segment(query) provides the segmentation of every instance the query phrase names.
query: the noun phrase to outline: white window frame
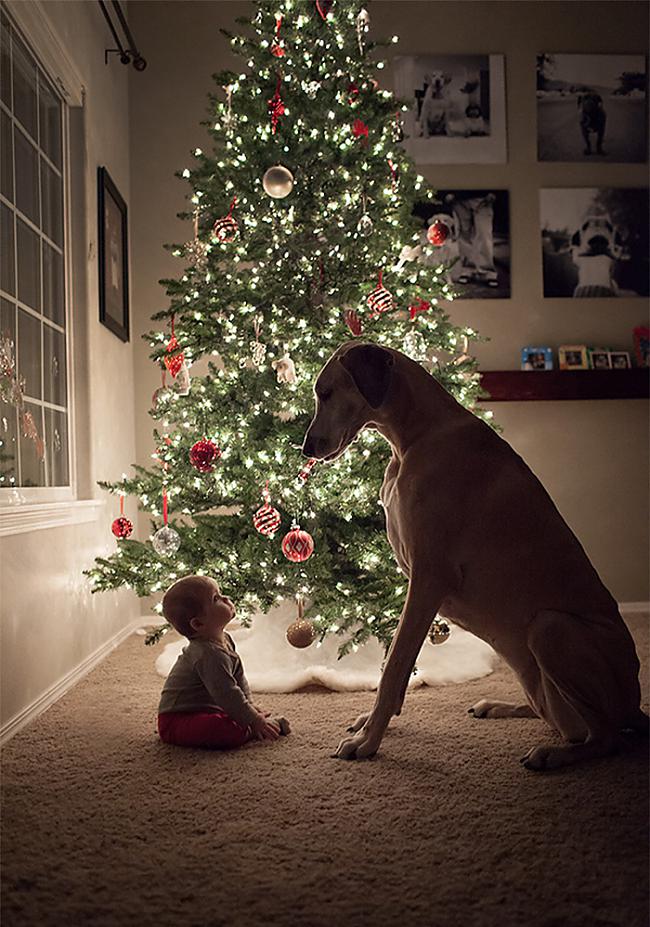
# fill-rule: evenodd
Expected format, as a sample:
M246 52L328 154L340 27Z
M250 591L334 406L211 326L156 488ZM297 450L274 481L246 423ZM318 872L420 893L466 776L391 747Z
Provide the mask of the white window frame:
M105 503L98 500L78 500L78 489L76 423L75 343L72 277L72 261L70 163L69 106L84 106L85 88L78 71L49 19L46 3L41 0L3 0L3 7L45 74L62 97L62 170L64 192L63 211L65 304L66 332L67 400L70 484L66 487L17 487L13 489L0 489L0 536L96 520ZM15 503L22 498L24 502Z

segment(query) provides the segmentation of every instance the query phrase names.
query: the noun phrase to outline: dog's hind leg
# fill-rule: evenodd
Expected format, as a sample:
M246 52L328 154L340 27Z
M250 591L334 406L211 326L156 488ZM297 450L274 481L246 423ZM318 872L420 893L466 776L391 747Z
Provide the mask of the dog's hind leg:
M537 718L539 717L530 705L526 704L519 705L500 701L486 699L482 699L467 710L476 718Z
M631 637L620 617L594 618L553 611L541 611L533 618L528 635L528 645L540 669L539 690L535 693L529 693L541 716L570 743L562 745L541 745L530 750L520 761L529 769L540 770L552 769L590 759L602 757L618 749L623 743L620 733L624 720L638 711L640 693L638 681L638 662Z

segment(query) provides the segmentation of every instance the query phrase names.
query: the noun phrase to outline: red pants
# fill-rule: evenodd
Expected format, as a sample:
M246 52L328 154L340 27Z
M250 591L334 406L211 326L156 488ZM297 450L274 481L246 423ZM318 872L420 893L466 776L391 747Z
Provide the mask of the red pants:
M207 713L191 713L169 712L158 715L158 730L160 738L164 743L187 747L194 747L218 749L226 749L240 747L250 739L250 730L240 725L223 712Z

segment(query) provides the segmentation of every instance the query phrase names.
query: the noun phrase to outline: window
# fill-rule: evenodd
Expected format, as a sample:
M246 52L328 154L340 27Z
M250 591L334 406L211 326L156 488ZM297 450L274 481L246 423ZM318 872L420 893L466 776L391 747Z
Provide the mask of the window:
M65 150L66 108L62 98L21 34L0 6L1 73L0 100L0 207L1 215L0 318L2 390L0 394L0 500L6 501L9 494L32 501L48 501L71 498L70 414L66 272L67 265L64 205L66 201Z

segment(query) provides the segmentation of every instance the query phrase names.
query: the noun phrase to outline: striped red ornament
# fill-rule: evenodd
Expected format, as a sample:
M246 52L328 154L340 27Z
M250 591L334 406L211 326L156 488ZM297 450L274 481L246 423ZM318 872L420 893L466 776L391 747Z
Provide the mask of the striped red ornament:
M180 348L178 340L176 339L174 327L174 317L172 314L171 323L171 337L167 345L164 359L164 363L171 376L175 379L184 363L184 355Z
M216 220L213 226L213 235L219 243L230 243L235 239L239 230L238 224L232 213L238 198L234 197L231 203L229 211L227 215Z
M286 558L293 562L304 562L310 557L314 549L314 543L313 539L309 533L300 529L299 525L294 524L291 529L285 536L282 542L282 551Z
M394 299L391 293L383 286L382 279L382 273L380 270L378 284L368 297L367 302L371 310L371 318L377 315L393 310L395 307Z
M270 494L268 491L268 482L262 493L264 504L253 514L253 523L256 530L265 536L273 538L281 522L281 518L280 514L270 503Z

